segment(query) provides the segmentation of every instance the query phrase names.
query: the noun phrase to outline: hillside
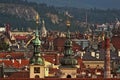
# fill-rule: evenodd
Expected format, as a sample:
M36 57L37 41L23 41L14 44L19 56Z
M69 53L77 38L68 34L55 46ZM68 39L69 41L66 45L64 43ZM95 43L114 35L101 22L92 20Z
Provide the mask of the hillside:
M89 24L95 24L110 23L114 23L116 18L120 19L120 10L114 9L109 9L105 10L93 8L89 9L81 8L82 9L77 8L67 7L59 7L49 6L45 4L39 4L31 2L27 2L27 0L0 0L0 25L4 25L5 23L9 23L13 29L17 28L20 29L24 28L25 29L30 28L35 29L36 24L35 23L35 17L36 13L39 13L40 17L40 20L45 20L45 25L48 30L54 30L65 31L66 29L65 25L66 17L66 13L68 10L68 15L70 16L71 24L71 28L70 26L71 31L81 31L81 32L86 28L84 24L86 20L86 13L87 15L87 19ZM40 26L39 28L41 28L41 23Z
M33 8L28 6L15 4L9 4L5 3L7 4L3 3L0 3L0 13L5 14L3 13L7 14L14 15L20 18L23 18L27 20L32 20L33 19L34 21L35 17L35 16L37 13Z

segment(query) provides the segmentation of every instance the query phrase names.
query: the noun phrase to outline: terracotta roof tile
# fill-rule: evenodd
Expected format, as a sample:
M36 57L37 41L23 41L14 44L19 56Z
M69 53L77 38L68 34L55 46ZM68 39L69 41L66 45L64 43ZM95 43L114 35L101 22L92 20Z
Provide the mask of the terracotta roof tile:
M19 60L21 59L16 60L12 59L14 60L0 60L0 64L4 63L5 66L8 67L21 68L25 66L29 65L29 60Z
M24 57L24 53L20 52L1 52L0 54L0 58L4 58L13 57L11 58L16 59L23 58Z
M120 49L120 37L118 36L113 36L111 40L111 41L113 45L116 49Z
M27 38L27 36L26 35L22 36L24 35L20 36L22 35L16 35L14 36L16 40L26 40Z
M14 72L11 76L10 74L9 78L29 78L29 72L27 71L23 71L19 72Z
M65 45L66 38L60 37L61 38L56 38L54 41L54 43L55 49L61 52L63 52L64 48L64 43ZM73 46L72 47L73 51L80 50L82 49L81 46L80 46L74 42L73 41Z

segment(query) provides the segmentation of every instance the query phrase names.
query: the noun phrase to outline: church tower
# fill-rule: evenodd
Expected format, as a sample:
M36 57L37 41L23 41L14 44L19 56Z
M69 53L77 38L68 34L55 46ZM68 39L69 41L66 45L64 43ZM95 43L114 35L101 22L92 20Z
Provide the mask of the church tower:
M30 60L30 78L44 78L45 76L45 71L44 64L44 60L41 56L40 50L41 42L39 39L38 30L39 19L39 15L37 13L36 19L36 23L37 25L35 33L35 39L33 41L34 51L33 55Z
M72 42L70 38L70 33L69 29L70 25L70 21L67 21L66 25L67 25L68 30L66 36L67 39L64 45L64 56L60 61L61 65L59 67L60 71L59 74L60 72L59 77L62 78L76 78L77 70L77 66L76 68L77 62L78 61L74 58L72 48Z

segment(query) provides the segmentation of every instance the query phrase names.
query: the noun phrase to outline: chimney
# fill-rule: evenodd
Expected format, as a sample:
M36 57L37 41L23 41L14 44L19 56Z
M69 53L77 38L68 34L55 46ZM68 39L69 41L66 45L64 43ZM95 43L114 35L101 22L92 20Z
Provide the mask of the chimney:
M56 62L55 63L57 66L59 63L59 58L60 54L58 52L55 56L56 61L55 59Z
M111 74L110 65L110 39L107 37L106 36L105 43L105 61L104 65L105 69L104 74L104 78L111 78Z

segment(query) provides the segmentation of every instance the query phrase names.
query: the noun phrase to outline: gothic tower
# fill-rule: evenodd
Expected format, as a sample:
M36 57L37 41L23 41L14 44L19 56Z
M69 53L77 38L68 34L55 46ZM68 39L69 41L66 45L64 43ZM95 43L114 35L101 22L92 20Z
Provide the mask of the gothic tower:
M37 14L36 18L36 22L37 26L35 33L35 39L33 41L34 51L33 55L30 60L30 78L44 78L45 74L44 61L44 60L41 56L40 50L41 42L39 39L38 30L39 19L39 15Z

